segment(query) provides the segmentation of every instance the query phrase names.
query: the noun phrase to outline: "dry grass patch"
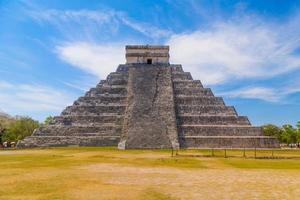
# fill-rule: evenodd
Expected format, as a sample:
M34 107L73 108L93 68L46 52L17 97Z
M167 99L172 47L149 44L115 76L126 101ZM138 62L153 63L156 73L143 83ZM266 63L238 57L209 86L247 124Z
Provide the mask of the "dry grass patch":
M297 199L300 194L300 160L275 160L211 157L171 157L171 152L164 150L137 150L121 151L114 148L54 148L52 149L43 149L7 151L0 151L0 199L18 199L27 200L43 199L72 200L86 199L90 200L107 199L122 199L126 200L137 199L164 199L169 200L180 199ZM209 151L190 150L183 152L189 154L208 154ZM299 151L285 153L292 156L299 153ZM285 155L284 151L279 152ZM232 153L242 153L234 151Z

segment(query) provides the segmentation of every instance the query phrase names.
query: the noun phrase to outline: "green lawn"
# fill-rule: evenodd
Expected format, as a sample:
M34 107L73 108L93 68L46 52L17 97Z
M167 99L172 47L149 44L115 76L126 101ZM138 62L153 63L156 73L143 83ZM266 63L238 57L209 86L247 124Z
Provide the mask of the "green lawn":
M229 157L224 159L224 150L214 150L215 157L208 157L212 154L211 150L181 150L178 157L171 157L171 150L118 150L114 148L73 148L34 149L30 150L0 150L0 199L26 199L30 200L39 199L138 199L272 199L300 199L300 150L276 150L273 155L274 159L261 159L272 156L271 151L256 151L257 159L254 159L254 150L246 150L246 158L243 158L243 151L237 150L227 150L225 155Z

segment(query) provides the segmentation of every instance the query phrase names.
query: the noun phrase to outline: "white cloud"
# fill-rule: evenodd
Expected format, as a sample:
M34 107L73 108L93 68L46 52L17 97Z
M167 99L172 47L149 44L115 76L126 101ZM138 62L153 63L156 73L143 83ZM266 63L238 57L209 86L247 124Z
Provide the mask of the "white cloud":
M218 93L219 96L225 96L233 98L237 97L241 98L252 99L258 99L270 102L281 102L290 103L288 97L288 95L300 92L300 84L298 83L290 83L288 84L284 84L283 86L275 88L270 87L256 86L245 87L234 90L223 92Z
M3 89L7 89L8 87L8 89L13 87L13 85L5 81L0 81L0 90Z
M7 113L14 115L31 115L42 116L37 113L41 113L45 115L45 113L54 113L58 114L64 107L71 104L74 99L74 95L57 89L45 86L34 84L15 84L3 81L2 82L1 86L5 85L5 87L0 87L0 108Z
M234 16L231 20L212 22L210 27L200 28L192 32L174 34L170 31L158 28L142 22L137 22L129 18L125 13L112 10L45 10L37 9L29 12L32 18L41 23L48 22L54 25L67 35L73 35L78 31L84 34L83 39L78 37L70 38L56 46L56 52L60 59L77 68L103 79L121 63L124 63L124 44L117 44L109 40L104 44L97 43L94 39L98 34L109 38L109 34L117 32L121 30L119 26L127 26L133 30L153 39L166 39L165 43L170 45L171 62L183 64L185 71L190 71L196 79L201 79L205 85L225 84L230 81L241 81L247 79L267 79L300 69L300 56L294 52L299 48L300 36L300 17L295 15L285 21L277 22L271 22L256 16ZM254 98L275 102L290 94L298 92L298 88L289 89L289 92L270 87L258 86L260 87L247 87L223 93L231 97ZM80 89L76 83L64 82L70 87ZM279 91L283 95L276 95Z
M182 63L187 71L191 71L196 77L201 79L206 84L212 85L226 82L234 79L253 78L267 78L291 71L300 68L300 56L293 53L299 47L300 35L300 28L294 28L300 26L300 17L296 16L294 19L281 24L273 24L265 22L255 17L248 17L240 18L235 21L222 22L214 23L211 28L197 30L195 32L172 35L166 43L170 45L171 61L175 63Z
M84 76L82 76L75 79L73 79L69 81L61 81L63 84L69 87L77 90L81 92L85 92L89 90L91 87L95 87L99 81L99 77L88 75Z
M169 30L164 30L149 24L137 22L135 22L131 20L125 15L120 15L119 18L122 23L139 32L149 37L154 38L162 38L170 36L173 33Z
M59 57L64 61L70 64L91 74L95 75L100 78L105 78L110 72L115 71L118 65L125 62L125 46L119 44L99 45L91 43L79 42L69 43L57 47L56 51Z
M256 99L260 99L266 101L273 102L277 102L282 98L282 94L272 88L260 87L245 87L247 88L242 88L235 90L234 90L227 92L219 93L218 95L230 97L236 98L235 97L243 98Z
M64 35L66 37L71 38L75 35L81 35L92 40L102 35L106 37L109 35L118 31L120 26L123 25L150 38L159 39L169 36L173 33L169 30L161 29L150 24L144 23L139 22L128 17L125 12L116 11L111 9L101 10L60 10L50 9L46 10L40 9L33 9L35 10L28 11L28 15L38 22L42 24L46 22L50 23L60 30Z

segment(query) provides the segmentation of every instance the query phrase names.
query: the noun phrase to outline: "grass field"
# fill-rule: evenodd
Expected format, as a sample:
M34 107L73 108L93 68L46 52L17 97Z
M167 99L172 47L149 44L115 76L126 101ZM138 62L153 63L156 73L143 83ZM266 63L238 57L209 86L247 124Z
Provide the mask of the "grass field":
M211 150L190 150L180 151L178 157L171 157L171 152L166 150L128 150L124 151L111 148L73 148L36 149L32 150L0 150L0 199L11 200L18 199L27 200L43 199L47 200L52 199L124 199L128 200L133 199L157 200L170 199L267 199L300 199L300 151L275 151L274 158L282 156L290 159L260 159L248 158L255 153L250 150L246 152L247 158L242 157L243 151L233 150L225 152L229 158L224 158L224 151L215 149L214 154L219 157L206 157L211 154ZM270 151L258 151L256 156L267 157L271 155Z

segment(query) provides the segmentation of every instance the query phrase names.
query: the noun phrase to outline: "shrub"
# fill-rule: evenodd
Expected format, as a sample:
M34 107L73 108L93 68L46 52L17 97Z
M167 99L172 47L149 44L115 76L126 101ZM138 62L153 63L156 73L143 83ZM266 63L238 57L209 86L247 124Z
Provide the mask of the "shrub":
M2 141L10 141L8 142L21 140L24 138L31 135L35 129L39 127L39 122L34 120L29 117L20 117L10 124L4 131L2 135Z

